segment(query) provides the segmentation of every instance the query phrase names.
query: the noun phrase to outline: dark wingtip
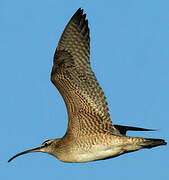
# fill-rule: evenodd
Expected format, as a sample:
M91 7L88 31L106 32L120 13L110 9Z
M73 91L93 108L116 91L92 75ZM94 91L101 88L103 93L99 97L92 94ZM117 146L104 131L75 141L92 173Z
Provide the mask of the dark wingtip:
M74 16L78 16L83 14L83 10L84 9L80 8L75 12Z
M125 135L127 131L157 131L154 129L148 129L136 127L129 126L115 125L113 126L118 130L119 130L120 133Z

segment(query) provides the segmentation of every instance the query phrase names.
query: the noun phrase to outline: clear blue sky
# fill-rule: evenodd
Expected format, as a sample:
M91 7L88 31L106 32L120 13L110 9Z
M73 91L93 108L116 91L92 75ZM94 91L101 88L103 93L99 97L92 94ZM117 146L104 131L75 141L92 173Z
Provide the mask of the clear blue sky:
M158 132L151 132L129 133L129 135L159 138L164 138L169 143L169 29L169 1L144 0L140 1L128 0L119 1L109 0L105 1L91 0L61 0L63 1L51 0L44 1L42 0L30 1L17 0L13 1L7 0L0 0L0 79L1 85L0 92L0 116L1 122L0 129L1 145L0 152L1 156L0 165L0 179L11 180L11 179L22 180L38 179L42 180L49 179L60 179L64 180L71 179L78 180L95 179L99 180L108 179L113 179L120 180L125 178L141 180L146 179L150 180L169 179L169 151L168 146L159 147L149 150L143 150L120 156L116 158L103 161L77 164L71 163L64 163L49 155L42 153L33 153L22 156L7 164L7 160L16 153L39 146L45 140L63 136L66 130L67 122L67 112L63 101L59 93L50 81L50 73L52 65L52 58L59 39L65 26L73 14L79 7L83 8L89 21L91 41L91 61L92 67L107 97L113 122L117 124L138 126L148 128L158 129Z

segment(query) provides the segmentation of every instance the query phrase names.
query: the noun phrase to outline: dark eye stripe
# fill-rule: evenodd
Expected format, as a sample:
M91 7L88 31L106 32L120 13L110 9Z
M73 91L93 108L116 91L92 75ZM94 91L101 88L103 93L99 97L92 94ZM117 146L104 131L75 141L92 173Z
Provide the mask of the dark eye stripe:
M44 144L50 140L47 140L42 143L43 144Z

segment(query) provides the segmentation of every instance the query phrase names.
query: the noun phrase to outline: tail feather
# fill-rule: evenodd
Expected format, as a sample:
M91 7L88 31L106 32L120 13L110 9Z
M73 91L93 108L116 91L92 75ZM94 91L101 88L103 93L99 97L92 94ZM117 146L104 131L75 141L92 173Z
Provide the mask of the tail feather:
M119 134L126 135L126 132L129 131L156 131L153 129L148 129L136 127L126 126L118 125L114 125L114 127L121 133Z
M152 148L157 146L166 145L168 144L164 141L166 140L160 139L147 138L144 140L147 140L143 142L139 145L143 146L143 148Z

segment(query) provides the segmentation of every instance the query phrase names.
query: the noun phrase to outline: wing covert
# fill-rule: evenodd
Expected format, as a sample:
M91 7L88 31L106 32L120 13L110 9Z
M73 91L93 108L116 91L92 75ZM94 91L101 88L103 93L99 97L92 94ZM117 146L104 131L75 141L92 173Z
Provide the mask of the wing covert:
M69 22L64 31L59 41L59 43L54 55L53 66L51 76L51 80L56 87L58 89L64 100L67 108L68 114L68 132L76 133L84 135L89 132L92 133L102 132L107 133L112 133L115 129L110 118L109 110L106 99L102 90L98 83L96 78L92 70L91 70L89 58L90 54L90 41L88 23L86 16L81 9L78 9Z

